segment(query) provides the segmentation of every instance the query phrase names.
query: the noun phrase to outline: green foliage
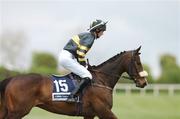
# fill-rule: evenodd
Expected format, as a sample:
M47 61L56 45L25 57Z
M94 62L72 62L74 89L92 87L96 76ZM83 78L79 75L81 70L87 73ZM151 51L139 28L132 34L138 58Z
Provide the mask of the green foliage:
M118 82L119 83L134 83L134 81L130 79L124 78L123 77L123 76L127 77L131 78L130 77L127 73L123 73L121 77Z
M178 67L177 63L176 62L176 58L173 56L169 54L164 54L166 55L161 56L160 60L160 64L163 71L166 70L170 69L168 68L173 68Z
M57 60L56 59L52 54L48 53L42 53L38 52L40 53L34 53L33 56L32 63L32 67L47 67L56 69L57 67Z
M6 78L8 73L8 70L3 67L0 67L0 80L2 80Z
M21 73L17 71L11 71L7 69L6 68L1 66L0 69L0 80L4 80L5 78L15 76Z
M44 74L57 74L57 70L52 68L42 66L40 67L32 67L30 71L30 72Z
M150 67L148 65L144 64L143 66L145 71L149 72L148 73L148 75L147 79L148 83L154 83L155 81L155 80L152 75L151 72Z
M52 54L48 53L42 53L44 52L40 53L41 52L37 53L34 53L32 59L32 65L30 71L31 72L39 73L44 74L48 74L57 73L57 71L58 63L56 59Z
M162 72L162 74L158 80L157 83L180 83L180 69L172 68L173 69L169 69Z
M160 77L157 82L160 83L180 83L180 68L177 64L176 59L174 56L167 54L165 55L163 55L160 60L161 70L162 68L162 73Z

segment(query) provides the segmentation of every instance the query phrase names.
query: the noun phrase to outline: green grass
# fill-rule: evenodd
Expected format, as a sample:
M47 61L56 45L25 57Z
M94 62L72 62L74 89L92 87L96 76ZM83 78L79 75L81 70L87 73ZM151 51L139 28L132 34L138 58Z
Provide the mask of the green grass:
M143 96L138 94L133 94L135 95L114 95L114 102L113 111L119 119L180 119L180 95L173 96L163 95L160 96L146 95ZM82 117L72 117L54 114L37 108L34 108L29 115L24 118L25 119L82 119Z

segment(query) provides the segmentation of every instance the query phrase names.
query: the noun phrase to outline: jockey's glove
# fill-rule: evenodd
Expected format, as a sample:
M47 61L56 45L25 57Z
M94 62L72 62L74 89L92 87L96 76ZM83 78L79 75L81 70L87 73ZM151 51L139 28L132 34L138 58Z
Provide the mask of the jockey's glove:
M80 64L87 68L87 65L86 61L81 61Z

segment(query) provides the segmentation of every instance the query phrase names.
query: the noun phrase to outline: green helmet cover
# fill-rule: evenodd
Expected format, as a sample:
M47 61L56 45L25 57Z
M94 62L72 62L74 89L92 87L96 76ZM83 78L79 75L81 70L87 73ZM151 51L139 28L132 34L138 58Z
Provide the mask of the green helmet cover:
M101 20L97 20L93 21L90 25L89 31L90 30L91 31L95 31L97 29L101 31L106 31L106 23L108 22L104 22Z

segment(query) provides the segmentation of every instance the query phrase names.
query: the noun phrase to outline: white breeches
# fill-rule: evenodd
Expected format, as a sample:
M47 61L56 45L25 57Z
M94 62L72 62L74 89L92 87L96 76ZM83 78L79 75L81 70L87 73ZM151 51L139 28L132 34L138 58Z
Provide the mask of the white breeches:
M74 56L69 52L65 50L63 50L60 52L59 59L59 64L64 68L70 71L71 72L72 72L77 75L78 75L82 78L88 77L88 78L92 79L92 76L90 72L83 66L79 64Z

